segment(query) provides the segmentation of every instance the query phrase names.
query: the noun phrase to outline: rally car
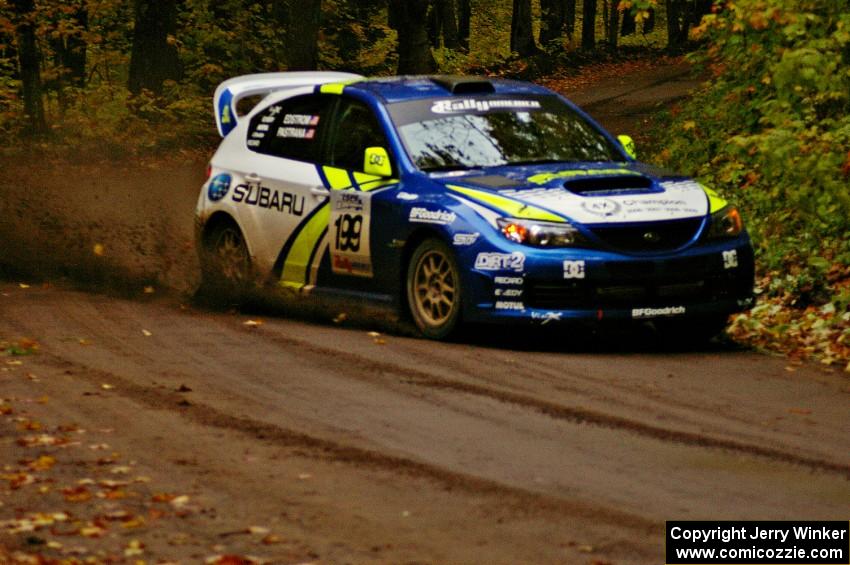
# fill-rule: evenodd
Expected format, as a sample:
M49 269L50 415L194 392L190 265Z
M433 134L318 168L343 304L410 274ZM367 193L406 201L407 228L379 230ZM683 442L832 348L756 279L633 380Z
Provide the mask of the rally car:
M738 210L709 189L688 178L637 162L631 138L612 136L569 100L539 85L509 80L443 76L367 78L345 73L303 72L241 76L220 84L214 98L216 122L223 141L212 159L197 205L196 231L205 284L236 294L259 281L306 294L328 293L390 304L409 314L423 336L439 339L450 335L462 322L553 323L571 321L654 321L708 335L721 330L729 314L750 307L753 299L753 250ZM263 99L242 116L239 111L250 96Z

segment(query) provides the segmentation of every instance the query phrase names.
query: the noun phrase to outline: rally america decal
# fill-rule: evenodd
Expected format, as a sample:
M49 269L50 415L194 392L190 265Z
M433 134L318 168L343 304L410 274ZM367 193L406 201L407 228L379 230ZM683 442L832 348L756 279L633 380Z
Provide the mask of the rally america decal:
M542 106L540 102L536 100L527 100L495 99L497 100L483 99L479 100L473 99L466 99L460 100L446 99L435 101L432 105L431 112L437 114L455 114L478 113L485 113L493 111L516 110L539 110Z
M344 191L331 191L331 209L329 233L332 271L336 274L366 277L372 277L373 273L370 249L371 194L367 192Z

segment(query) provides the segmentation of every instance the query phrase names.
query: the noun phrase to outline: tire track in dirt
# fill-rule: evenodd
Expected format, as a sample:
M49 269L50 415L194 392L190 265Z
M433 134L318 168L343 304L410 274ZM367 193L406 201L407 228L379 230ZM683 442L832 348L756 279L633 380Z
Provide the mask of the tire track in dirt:
M706 448L724 450L842 475L850 480L850 465L819 458L803 456L778 449L690 432L659 427L629 419L579 407L569 407L520 394L440 377L423 371L365 357L282 335L266 333L263 337L285 347L314 355L316 364L338 370L339 362L328 362L329 358L346 361L346 376L357 375L358 379L374 382L387 381L379 375L394 375L400 377L400 382L413 386L457 392L488 398L504 403L535 411L555 419L619 430L661 441Z
M247 417L233 415L206 404L188 401L181 395L140 385L114 372L108 372L49 353L41 353L39 359L45 364L96 386L104 382L115 383L110 391L152 409L179 413L183 417L201 425L238 432L254 439L293 449L301 456L310 456L351 465L375 468L414 478L428 479L439 483L448 489L461 489L471 494L498 497L502 505L509 506L515 513L531 513L540 512L572 515L578 518L606 523L638 531L646 535L657 535L664 530L656 522L624 512L576 501L569 501L478 477L454 472L428 463L343 444Z

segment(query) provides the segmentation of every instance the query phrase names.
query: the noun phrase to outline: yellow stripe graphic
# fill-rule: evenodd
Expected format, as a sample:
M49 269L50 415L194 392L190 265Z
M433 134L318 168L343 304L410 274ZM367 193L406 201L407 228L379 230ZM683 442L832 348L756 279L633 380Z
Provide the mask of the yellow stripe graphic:
M629 169L621 169L583 169L562 171L551 173L543 173L532 176L527 179L529 182L540 185L545 184L552 180L562 178L597 176L627 175L636 176L640 176L640 173Z
M308 222L300 232L290 249L283 266L280 284L285 287L300 289L306 284L308 265L313 249L318 243L324 231L328 226L330 210L329 206L326 202L320 205L320 210L312 216Z
M709 201L710 213L716 212L728 205L728 202L724 199L716 192L713 190L703 186L703 189L708 197Z
M504 213L506 217L519 218L555 222L565 222L564 218L543 209L532 206L516 200L489 192L456 186L448 185L448 188L480 202L487 204L499 210Z

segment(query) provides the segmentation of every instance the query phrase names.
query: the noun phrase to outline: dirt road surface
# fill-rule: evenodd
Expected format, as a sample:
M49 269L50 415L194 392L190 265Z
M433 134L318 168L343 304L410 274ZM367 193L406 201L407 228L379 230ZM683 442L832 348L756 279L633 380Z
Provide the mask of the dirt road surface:
M362 321L333 323L334 310L306 319L279 311L215 312L191 305L186 297L197 278L191 247L192 209L203 165L191 161L156 170L88 171L83 168L26 175L33 168L9 166L15 180L2 189L0 234L6 278L0 287L0 494L0 562L36 555L120 562L317 563L662 563L665 519L847 519L850 506L850 380L845 376L717 343L700 351L668 351L646 338L633 343L601 342L576 331L512 336L493 332L456 343L432 343ZM635 78L624 91L621 77L608 78L584 92L606 120L639 129L648 101L677 99L690 85L674 68ZM76 291L60 275L84 276L123 294Z

